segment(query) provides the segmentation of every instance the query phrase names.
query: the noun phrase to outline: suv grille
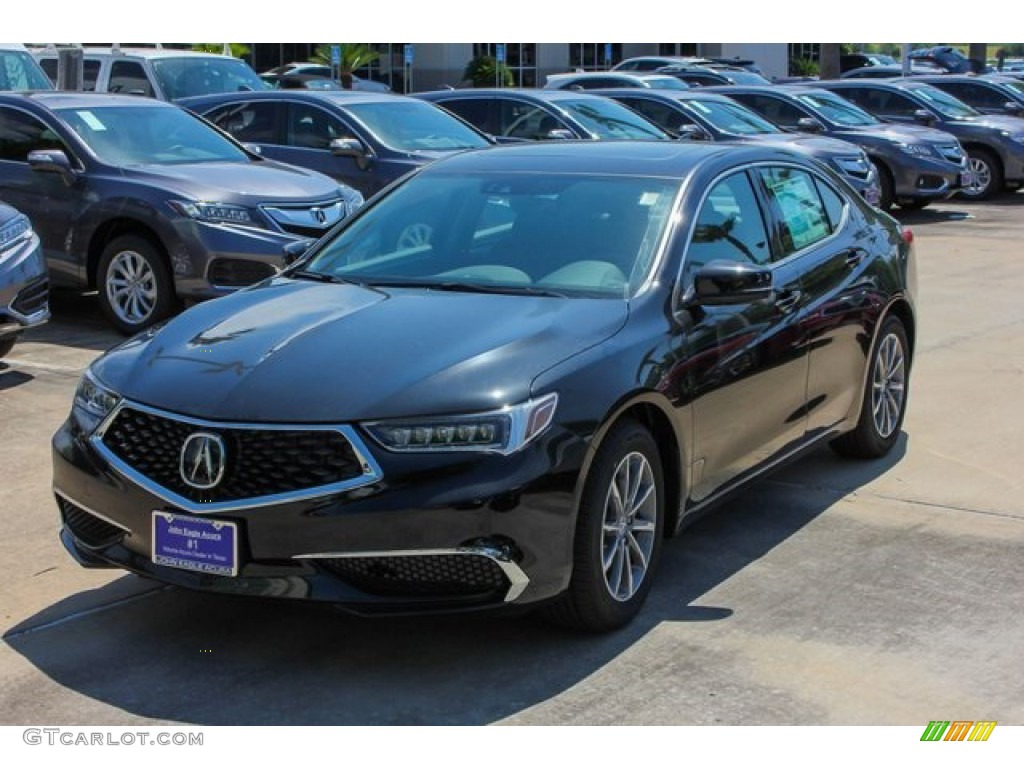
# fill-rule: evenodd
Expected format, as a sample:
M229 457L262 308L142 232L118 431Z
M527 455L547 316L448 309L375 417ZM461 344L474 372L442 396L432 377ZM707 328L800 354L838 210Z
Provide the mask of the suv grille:
M964 153L961 147L957 145L937 145L935 148L944 159L957 164L961 164L964 158Z
M348 439L337 430L266 429L225 425L214 428L204 427L124 406L102 436L103 445L134 470L159 485L193 502L215 502L251 499L326 486L362 476L362 464ZM185 483L180 470L182 450L187 437L199 431L218 435L224 442L226 459L223 477L213 488L200 490Z
M500 566L488 557L472 554L427 554L421 555L357 557L317 560L318 563L356 588L373 595L409 597L452 597L483 596L506 593L510 585Z
M219 258L213 260L208 269L207 277L210 283L217 286L230 287L241 287L251 285L274 275L276 271L271 265L261 262L245 259L229 259Z
M66 527L79 542L92 549L104 549L119 542L128 532L84 510L62 497L58 496L57 501Z
M29 281L26 285L18 294L11 306L13 310L26 317L31 316L46 309L48 305L49 285L47 277L39 277Z
M263 206L263 210L281 230L299 236L318 239L329 229L345 217L346 209L344 200L339 200L315 205L306 204L293 206L280 205L270 206Z

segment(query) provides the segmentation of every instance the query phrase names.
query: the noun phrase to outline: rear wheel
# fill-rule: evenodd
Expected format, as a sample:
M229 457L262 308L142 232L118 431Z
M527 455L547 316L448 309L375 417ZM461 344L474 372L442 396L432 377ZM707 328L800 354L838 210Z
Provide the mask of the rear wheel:
M872 161L877 173L880 190L880 197L878 205L879 210L889 212L895 203L894 184L892 176L887 167L875 161Z
M974 180L971 185L960 190L959 195L965 198L975 200L982 200L989 199L1003 189L1004 184L1002 168L997 157L988 149L973 147L967 150L969 170L973 173Z
M636 615L650 590L662 543L664 519L664 484L659 453L653 437L643 426L633 421L625 421L615 426L602 445L592 467L581 498L574 548L573 573L567 592L545 610L546 617L560 625L596 632L608 631L625 625Z
M831 444L836 452L847 457L870 459L885 456L898 440L906 409L909 366L909 349L905 329L898 317L890 316L883 323L871 354L867 385L858 423L854 430L835 439Z
M109 321L124 334L134 334L173 314L178 305L169 268L160 248L147 238L136 235L125 235L112 240L105 248L98 267L97 284L101 306Z

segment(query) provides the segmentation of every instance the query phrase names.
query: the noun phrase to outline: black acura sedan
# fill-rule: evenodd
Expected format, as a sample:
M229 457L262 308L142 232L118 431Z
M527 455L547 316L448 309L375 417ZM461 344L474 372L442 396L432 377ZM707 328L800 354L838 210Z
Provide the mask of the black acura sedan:
M198 305L160 328L135 337L97 359L80 382L68 420L53 437L54 483L66 549L85 567L121 567L180 586L217 592L330 601L351 610L419 612L534 605L561 623L596 631L618 628L635 616L651 587L663 541L738 486L803 450L827 440L842 454L871 458L887 453L900 436L915 335L913 236L858 197L831 169L801 155L775 148L651 142L555 142L509 146L452 156L407 177L376 198L277 277L214 302Z

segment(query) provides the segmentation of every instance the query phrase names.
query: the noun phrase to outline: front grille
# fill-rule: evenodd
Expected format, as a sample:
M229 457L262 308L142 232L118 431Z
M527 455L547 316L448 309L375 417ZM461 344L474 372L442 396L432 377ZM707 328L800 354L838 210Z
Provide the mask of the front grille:
M280 224L282 230L288 233L298 236L313 239L318 239L326 233L328 227L301 226L292 224L290 225Z
M91 549L104 549L121 541L128 532L88 512L62 497L58 496L57 500L65 526L79 542Z
M506 593L510 585L500 566L490 558L474 554L425 554L419 555L359 557L325 559L316 561L322 566L359 590L374 595L400 597L458 597L498 595Z
M267 205L262 207L264 211L282 231L303 237L318 239L329 229L346 216L346 206L344 200L336 200L316 205Z
M29 281L18 294L11 306L13 310L24 316L30 316L46 309L48 305L49 285L47 278L41 276Z
M242 287L251 285L274 275L276 271L271 265L262 262L244 259L213 259L208 269L207 278L211 284L226 287Z
M251 499L330 485L363 476L362 464L348 439L337 430L266 429L228 426L203 427L124 406L102 436L103 445L131 468L157 484L191 501L203 503ZM181 474L181 455L186 438L197 432L216 434L224 441L226 460L223 477L213 489L200 490L186 484Z
M958 165L961 164L964 158L964 153L961 147L957 145L937 145L935 148L943 158Z

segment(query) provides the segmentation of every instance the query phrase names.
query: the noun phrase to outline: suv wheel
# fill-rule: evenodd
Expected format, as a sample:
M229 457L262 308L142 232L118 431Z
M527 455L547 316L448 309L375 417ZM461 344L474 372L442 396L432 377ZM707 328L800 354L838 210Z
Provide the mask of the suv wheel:
M975 200L984 200L990 198L1003 189L1003 172L998 160L991 151L981 148L969 148L968 153L968 168L974 175L974 182L968 187L962 189L959 194L965 198Z
M599 449L581 497L574 548L573 572L567 592L546 608L546 616L556 624L597 632L609 631L627 624L640 609L651 587L662 544L665 506L663 477L659 453L655 442L648 430L634 421L624 421L614 427Z
M173 314L177 307L177 299L167 263L160 248L148 239L137 235L124 235L111 241L104 250L99 265L97 281L101 306L108 319L121 332L127 335L136 333Z

